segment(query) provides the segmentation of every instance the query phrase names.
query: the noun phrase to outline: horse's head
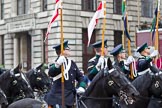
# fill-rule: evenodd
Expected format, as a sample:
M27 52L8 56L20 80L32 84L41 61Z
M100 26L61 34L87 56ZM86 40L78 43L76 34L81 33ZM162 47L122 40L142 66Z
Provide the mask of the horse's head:
M50 88L51 84L51 80L50 79L45 72L46 67L47 68L45 64L43 63L41 64L35 68L28 71L27 74L28 79L29 77L30 83L31 85L34 90L39 90L45 92L47 92Z
M131 83L125 76L123 73L124 72L121 72L120 68L116 66L113 66L115 67L110 70L104 73L109 76L110 76L110 79L112 80L108 80L108 85L114 87L114 91L115 89L117 93L118 91L118 94L120 97L128 99L129 98L133 99L135 97L133 96L138 96L139 94L139 93L136 89Z
M161 98L162 98L162 72L159 71L159 72L153 75L152 76L152 81L151 85L149 89L150 95L151 93L154 97Z
M2 90L0 88L0 105L8 105L7 97L6 96Z
M18 66L15 68L10 70L10 79L11 79L10 83L11 81L10 86L10 90L9 88L10 92L10 96L12 100L11 101L11 102L17 100L25 98L33 98L34 96L32 88L31 88L27 78L26 77L23 72L22 72L20 67Z

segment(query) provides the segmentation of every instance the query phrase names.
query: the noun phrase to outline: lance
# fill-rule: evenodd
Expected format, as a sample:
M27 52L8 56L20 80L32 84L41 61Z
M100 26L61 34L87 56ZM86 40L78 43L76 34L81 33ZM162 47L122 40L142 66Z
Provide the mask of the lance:
M101 56L104 56L104 37L106 24L106 1L107 0L103 1L104 9L104 15L103 22L102 35L102 49Z

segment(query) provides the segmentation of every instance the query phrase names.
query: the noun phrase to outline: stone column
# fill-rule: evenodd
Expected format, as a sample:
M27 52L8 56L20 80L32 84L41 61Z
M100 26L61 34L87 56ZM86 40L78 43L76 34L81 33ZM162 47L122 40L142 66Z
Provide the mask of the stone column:
M20 54L19 53L19 42L18 38L15 37L14 40L14 44L13 42L14 46L14 67L16 67L18 65L19 61Z
M11 5L11 17L13 17L17 16L17 0L12 0Z

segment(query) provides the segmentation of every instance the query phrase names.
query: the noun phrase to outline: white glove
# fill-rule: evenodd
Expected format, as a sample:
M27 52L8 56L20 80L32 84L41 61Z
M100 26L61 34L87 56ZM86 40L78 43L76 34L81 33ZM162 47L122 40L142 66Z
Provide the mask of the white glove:
M79 93L84 93L85 91L86 90L82 87L78 87L80 88L76 89L76 92Z
M155 57L159 54L158 51L159 50L154 50L150 55L150 57Z
M63 64L65 61L65 57L64 56L60 56L56 62L55 63L56 68L60 68L58 67Z
M101 69L99 68L100 66L103 67L104 63L104 56L101 56L99 59L97 64L96 65L97 70L99 71Z
M126 61L126 65L128 65L132 63L132 62L136 60L132 57L134 56L129 56L127 60Z

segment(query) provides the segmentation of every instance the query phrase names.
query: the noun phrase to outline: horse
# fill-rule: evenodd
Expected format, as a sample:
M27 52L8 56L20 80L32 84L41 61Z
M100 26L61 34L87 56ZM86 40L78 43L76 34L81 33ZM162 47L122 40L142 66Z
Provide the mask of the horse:
M34 94L32 89L29 84L27 80L24 76L21 70L21 65L18 65L16 68L9 70L3 73L0 77L0 87L4 92L7 97L7 100L9 104L10 104L15 101L18 100L25 98L34 98Z
M15 102L14 102L7 107L9 108L48 108L48 105L45 103L44 103L41 101L30 98L27 98L19 100Z
M26 75L29 80L31 86L33 90L37 91L41 91L46 92L50 89L51 84L51 80L50 79L45 72L44 65L44 63L41 64L35 68L31 69L30 70L26 72Z
M161 101L162 97L162 72L158 70L152 66L150 67L151 71L146 73L145 74L140 76L135 79L132 83L137 90L139 91L140 95L137 99L136 102L135 102L131 105L127 105L121 104L122 107L129 108L148 108L146 107L153 108L158 108L162 107L162 99ZM152 102L157 104L152 105L148 103L151 102Z
M0 105L8 105L7 97L6 96L0 87ZM1 107L0 106L0 108L1 108Z
M46 67L44 63L41 64L35 68L31 69L25 73L27 78L28 78L30 84L32 89L36 92L37 92L39 96L37 97L41 97L44 93L48 92L48 91L51 87L51 81L50 79L45 72Z
M8 70L4 68L0 68L0 75L6 71Z
M134 95L139 95L139 93L131 83L125 76L123 72L118 68L120 67L114 66L112 69L108 70L109 69L104 69L99 72L92 81L91 83L83 95L81 95L77 100L76 98L77 106L79 108L112 108L113 96L119 96L120 98L125 100L125 102L128 102L133 99ZM131 102L130 103L131 105Z

